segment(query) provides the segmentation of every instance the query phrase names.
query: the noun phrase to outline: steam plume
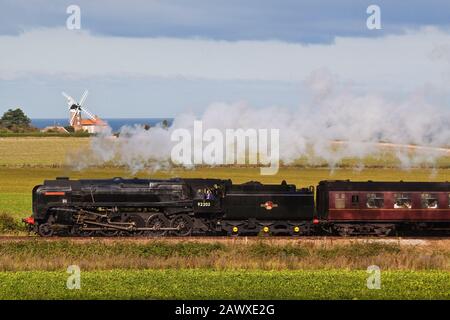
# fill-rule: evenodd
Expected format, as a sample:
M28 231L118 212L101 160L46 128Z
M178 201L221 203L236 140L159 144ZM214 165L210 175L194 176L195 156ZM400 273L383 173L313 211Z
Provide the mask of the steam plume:
M384 157L379 144L383 143L390 150L404 168L420 164L433 165L437 158L449 154L450 128L450 113L445 106L430 103L423 92L415 92L401 102L394 102L374 94L358 95L353 93L338 82L335 76L324 70L319 70L311 75L304 83L311 90L312 99L310 104L303 104L294 110L280 107L254 108L243 102L230 104L218 103L211 104L200 117L188 113L177 116L169 128L158 126L146 130L141 126L121 128L118 139L109 139L111 131L92 139L90 152L77 159L72 157L71 164L80 169L89 165L98 165L109 163L127 166L133 173L145 169L157 170L171 166L170 155L174 143L170 139L173 130L180 128L188 129L192 132L194 120L202 120L204 129L215 128L225 132L225 129L280 129L280 160L290 165L300 158L306 158L309 164L315 164L319 159L334 168L342 159L350 157L360 159L370 155Z

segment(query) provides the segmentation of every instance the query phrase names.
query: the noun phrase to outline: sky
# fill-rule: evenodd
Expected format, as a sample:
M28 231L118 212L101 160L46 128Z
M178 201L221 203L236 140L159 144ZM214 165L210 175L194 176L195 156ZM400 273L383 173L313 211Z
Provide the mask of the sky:
M105 118L173 117L186 112L201 114L213 103L246 103L255 108L282 107L294 109L312 102L323 81L314 81L314 95L311 94L311 77L333 78L340 89L358 95L376 95L392 101L402 101L419 92L427 94L429 98L448 110L450 92L450 1L365 1L221 0L158 0L104 1L0 0L0 113L10 108L21 107L31 118L65 118L68 111L61 90L79 99L85 89L90 89L85 107ZM81 30L70 30L66 27L67 7L76 4L81 9ZM366 21L370 15L366 11L370 4L379 5L381 13L381 30L368 30Z

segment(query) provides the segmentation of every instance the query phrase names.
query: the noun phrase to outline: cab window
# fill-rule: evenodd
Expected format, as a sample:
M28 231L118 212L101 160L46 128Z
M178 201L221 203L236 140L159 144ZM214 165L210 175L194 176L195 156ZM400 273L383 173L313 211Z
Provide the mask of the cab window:
M374 208L383 208L384 206L384 195L381 193L368 193L367 196L366 207L371 209Z
M424 209L437 209L438 207L438 199L437 194L428 193L424 193L422 194L421 195L421 207Z
M395 193L394 196L394 206L393 204L394 209L411 209L412 207L412 199L410 194L400 193Z

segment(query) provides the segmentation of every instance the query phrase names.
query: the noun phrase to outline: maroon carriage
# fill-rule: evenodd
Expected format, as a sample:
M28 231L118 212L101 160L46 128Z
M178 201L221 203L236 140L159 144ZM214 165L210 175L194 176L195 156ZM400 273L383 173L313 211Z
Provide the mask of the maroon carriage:
M346 181L321 181L317 188L317 214L325 229L330 232L335 232L341 235L359 235L363 234L384 235L391 235L394 231L403 232L433 231L446 232L450 231L450 182L375 182L371 181L363 182Z

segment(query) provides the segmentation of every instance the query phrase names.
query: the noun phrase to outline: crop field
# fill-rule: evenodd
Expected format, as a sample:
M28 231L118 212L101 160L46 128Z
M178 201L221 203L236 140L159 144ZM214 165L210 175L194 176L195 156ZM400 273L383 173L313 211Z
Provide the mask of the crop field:
M405 271L407 272L387 271L382 275L382 284L380 289L368 289L366 285L366 271L329 270L323 271L285 270L281 271L245 270L221 271L201 269L157 270L124 270L117 269L105 271L89 271L81 273L80 289L66 290L67 273L63 271L41 271L8 273L0 271L0 299L147 299L314 299L450 299L450 274L438 272Z
M0 166L17 167L63 167L69 164L67 160L81 151L83 151L85 155L89 155L88 149L91 139L87 137L19 137L4 137L0 136ZM374 154L365 156L361 159L353 158L345 158L335 165L342 168L359 168L363 167L374 168L397 168L401 166L395 151L392 147L381 147L374 150ZM415 166L424 166L432 164L437 168L450 168L450 148L445 151L430 150L429 153L422 153L418 154L411 150L405 152L409 156L416 155L421 159L430 161ZM312 152L308 159L304 157L298 159L291 164L292 166L303 167L316 167L327 168L328 164L322 159L315 157ZM339 149L341 144L337 144L334 148ZM435 161L429 160L430 154Z
M14 235L27 235L19 219L31 215L31 189L45 179L53 179L58 176L69 176L75 179L81 178L142 177L166 178L175 177L194 177L231 179L237 183L256 180L266 183L280 183L283 179L300 187L314 185L325 179L432 181L450 181L450 161L446 158L440 159L435 169L423 167L403 170L397 168L391 158L364 158L365 169L358 166L359 160L348 159L332 170L323 166L309 167L302 159L293 166L282 166L276 176L260 176L258 167L200 167L189 171L179 168L153 173L144 171L133 175L124 168L111 165L79 171L74 170L65 162L69 153L88 148L89 138L35 137L0 137L0 234L4 236L0 241L0 299L119 299L123 298L154 299L426 299L450 299L450 240L427 239L421 242L363 241L323 239L299 239L282 241L264 238L217 240L196 240L180 239L176 241L148 239L86 239L78 240L58 239L50 241L33 237L18 241ZM65 287L69 275L66 270L69 265L78 265L81 270L81 290L70 290ZM368 274L366 270L372 264L381 268L381 290L370 290L366 285Z
M87 147L89 143L89 138L61 137L0 137L0 166L5 167L41 167L45 166L50 167L60 167L64 165L68 154Z
M244 239L206 242L194 240L164 240L96 239L51 241L42 239L20 240L10 239L0 244L0 298L15 299L51 299L55 298L72 299L450 299L450 250L448 240L427 240L418 244L406 241L390 243L374 240L355 241L304 240L286 241L253 239L249 241ZM381 270L381 289L368 289L366 267L376 264ZM80 289L67 290L66 284L70 274L66 273L66 268L73 264L80 268Z

